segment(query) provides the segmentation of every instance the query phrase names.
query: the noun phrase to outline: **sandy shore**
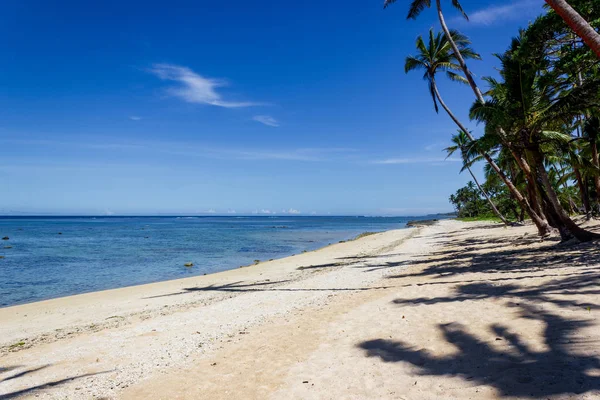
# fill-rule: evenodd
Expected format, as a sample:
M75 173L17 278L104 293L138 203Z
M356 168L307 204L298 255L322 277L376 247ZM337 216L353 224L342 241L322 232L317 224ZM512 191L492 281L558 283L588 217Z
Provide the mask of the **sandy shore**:
M559 247L554 238L541 243L531 227L507 228L493 224L443 221L434 226L386 232L304 254L218 274L94 293L0 309L0 399L16 398L67 399L234 399L491 399L500 398L600 399L600 323L598 319L600 246L595 243Z

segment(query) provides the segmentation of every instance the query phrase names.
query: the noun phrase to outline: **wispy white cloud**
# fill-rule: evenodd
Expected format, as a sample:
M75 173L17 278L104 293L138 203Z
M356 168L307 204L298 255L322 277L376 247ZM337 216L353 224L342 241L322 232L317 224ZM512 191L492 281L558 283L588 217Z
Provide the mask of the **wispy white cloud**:
M253 117L253 120L268 126L273 127L279 127L280 125L278 121L274 118L270 116L266 115L258 115Z
M138 121L142 120L142 117L136 116L129 116L129 119L133 121Z
M100 152L107 150L115 152L121 151L130 155L135 154L144 155L153 154L172 155L193 158L208 158L230 160L266 161L271 160L309 162L321 162L347 159L346 153L355 150L336 148L254 148L228 147L192 142L137 140L132 140L109 138L98 136L85 137L79 136L59 140L43 138L18 138L12 137L4 138L0 137L0 143L57 148L74 149L86 149Z
M249 102L240 102L224 100L222 94L217 92L217 88L227 86L227 81L207 78L196 73L191 69L186 67L168 64L154 64L148 71L165 81L172 81L179 84L168 89L168 93L190 103L196 103L228 108L237 108L264 105L263 103Z
M511 3L500 5L492 5L488 7L471 12L469 15L469 23L477 25L492 25L499 22L529 18L533 17L541 13L543 3L538 0L518 0ZM461 17L460 21L465 21ZM455 22L459 22L458 18Z
M386 165L403 164L436 164L446 162L461 162L461 160L457 158L445 158L441 157L437 158L427 157L421 158L394 158L390 159L378 160L371 162L374 164L382 164Z
M222 149L217 156L217 158L230 158L242 160L276 160L299 161L303 161L307 162L312 161L323 161L324 159L311 154L307 154L296 150L264 150L260 149L250 150Z
M427 151L441 150L446 147L447 147L447 143L443 142L434 142L436 143L432 143L424 147L426 148L423 148Z

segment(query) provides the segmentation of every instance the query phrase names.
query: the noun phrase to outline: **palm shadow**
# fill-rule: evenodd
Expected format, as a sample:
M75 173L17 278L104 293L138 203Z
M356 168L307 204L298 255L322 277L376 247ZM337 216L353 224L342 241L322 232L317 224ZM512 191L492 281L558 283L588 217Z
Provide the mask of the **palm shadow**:
M447 243L451 248L430 253L426 257L416 256L408 264L412 266L423 266L418 272L393 275L389 276L390 279L399 279L411 277L427 277L442 278L467 273L494 273L499 274L529 271L536 271L551 270L564 265L575 265L584 267L597 263L600 258L600 243L595 242L566 245L547 244L534 248L529 245L540 239L532 239L528 240L503 237L499 238L454 240Z
M394 286L362 287L330 288L285 288L277 287L277 286L291 281L287 280L282 280L284 281L267 282L244 283L244 281L240 281L219 285L214 284L206 286L202 286L185 288L182 291L173 293L148 297L144 297L147 299L189 294L197 292L221 292L240 293L263 292L273 291L276 292L329 292L362 291L386 289Z
M11 380L19 378L24 376L41 370L46 368L50 366L50 364L49 364L38 367L29 369L9 376L5 378L0 379L0 383ZM1 372L5 372L9 371L13 369L19 368L19 366L14 366L16 367L11 368L6 371L0 371Z
M0 374L14 370L23 367L20 365L14 365L12 366L0 367Z
M340 267L344 266L344 264L342 263L329 263L325 264L322 264L306 266L301 266L295 269L302 271L305 270L311 270L331 268Z
M521 317L541 321L544 325L544 340L548 350L533 350L518 334L512 333L508 327L498 324L490 325L489 330L496 338L494 347L488 342L479 339L468 332L466 327L456 323L437 325L446 341L456 347L456 353L448 356L436 356L429 351L410 346L407 342L382 339L370 340L357 344L370 357L376 357L386 362L411 364L417 368L420 375L457 377L483 385L494 386L502 397L544 398L554 395L574 394L579 395L592 391L600 390L600 378L588 372L600 368L600 358L592 353L583 351L584 345L588 348L594 348L594 344L586 343L575 336L576 331L593 325L590 320L579 320L564 318L530 305L520 304Z
M596 268L584 270L569 274L541 275L517 276L519 277L489 279L485 281L474 280L470 281L464 281L465 284L456 286L448 296L434 297L424 297L406 299L402 298L396 299L392 302L400 305L416 305L423 304L427 305L491 299L520 299L535 303L550 303L560 307L570 307L578 309L600 309L600 305L588 302L580 302L569 297L580 295L600 294L600 273L595 272ZM559 276L560 278L535 286L520 286L515 283L500 285L491 282L504 281L517 281L544 277L547 276ZM433 282L418 284L418 286L452 284L457 282Z
M379 339L363 341L357 345L369 357L377 357L385 362L410 364L415 367L420 375L455 377L496 388L501 397L544 398L551 396L580 395L591 392L600 394L600 359L597 340L585 338L581 330L595 326L593 319L574 319L558 311L548 311L548 306L580 313L600 309L600 305L578 296L600 295L600 273L596 266L600 258L600 246L597 242L569 245L550 243L536 244L540 240L532 236L515 238L506 235L502 237L464 239L456 237L446 239L447 248L413 258L409 264L418 267L418 271L389 276L389 279L401 280L410 277L426 278L422 280L407 282L405 286L426 287L436 285L448 285L448 295L433 297L397 298L392 303L402 306L422 305L427 306L460 302L493 301L519 310L519 317L538 321L544 326L542 339L546 346L542 349L527 343L526 338L503 324L493 324L488 327L491 339L484 340L469 332L468 328L457 323L441 324L437 327L447 342L456 349L455 354L438 356L429 351L400 340ZM569 271L564 271L563 266L577 267Z
M4 400L13 399L23 396L31 394L39 390L55 387L75 380L107 373L113 371L104 371L96 373L91 373L74 376L59 380L49 382L24 389L4 394L0 394L0 400Z

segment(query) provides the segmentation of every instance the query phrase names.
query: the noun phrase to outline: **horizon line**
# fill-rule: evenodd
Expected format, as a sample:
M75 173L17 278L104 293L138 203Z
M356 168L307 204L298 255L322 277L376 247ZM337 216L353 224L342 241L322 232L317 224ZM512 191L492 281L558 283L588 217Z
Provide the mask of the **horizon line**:
M144 217L148 218L157 217L227 217L231 218L240 217L262 217L266 218L279 217L296 217L300 218L311 217L362 217L366 218L373 217L420 217L442 215L453 215L457 212L439 212L437 213L417 214L409 215L375 214L371 215L365 214L313 214L315 215L305 214L301 215L295 214L123 214L119 215L91 214L0 214L0 218L13 217L29 218L42 217L75 217L112 218L135 217Z

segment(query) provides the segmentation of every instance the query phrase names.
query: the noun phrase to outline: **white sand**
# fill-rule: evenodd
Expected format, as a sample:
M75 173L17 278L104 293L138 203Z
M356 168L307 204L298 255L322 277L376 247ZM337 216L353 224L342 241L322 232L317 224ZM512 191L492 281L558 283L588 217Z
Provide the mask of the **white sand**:
M293 257L214 275L101 292L0 309L1 332L0 399L22 396L39 398L210 399L379 399L600 398L600 328L597 320L600 276L597 243L535 251L553 243L540 243L530 227L505 229L499 226L444 221L436 226L387 232Z

